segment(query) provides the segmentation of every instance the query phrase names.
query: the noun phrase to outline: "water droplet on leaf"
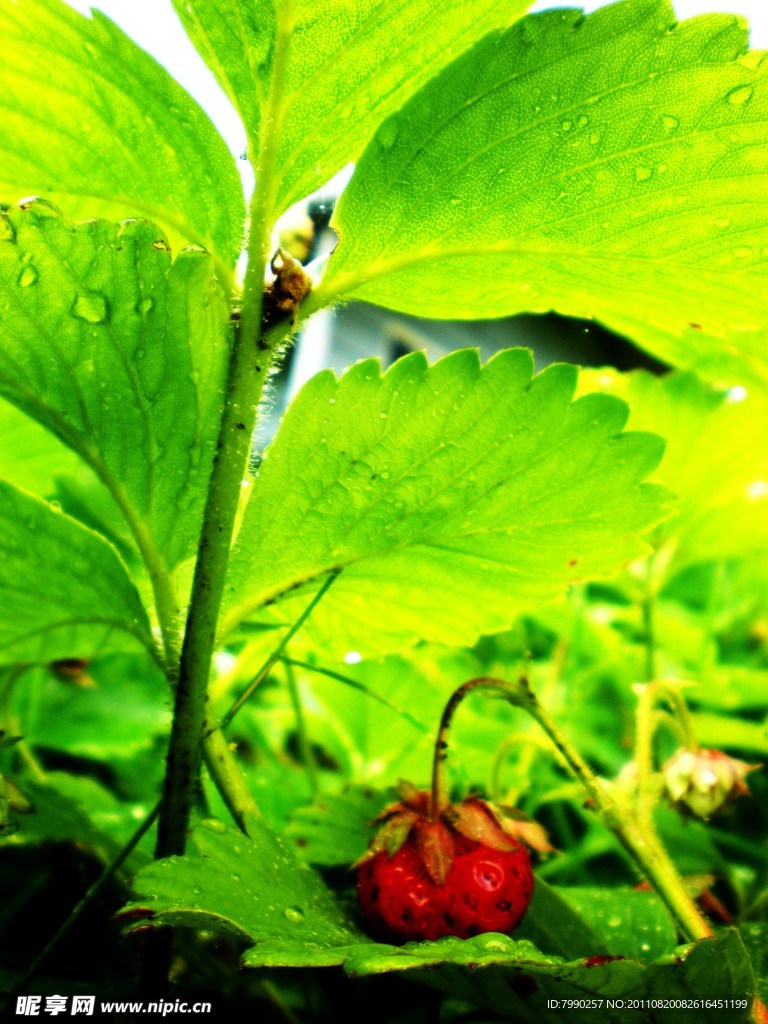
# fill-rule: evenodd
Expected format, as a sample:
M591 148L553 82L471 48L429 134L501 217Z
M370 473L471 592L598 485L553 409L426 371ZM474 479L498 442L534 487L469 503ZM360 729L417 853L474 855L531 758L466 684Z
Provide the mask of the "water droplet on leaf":
M82 292L77 294L72 309L72 314L78 318L92 324L104 322L107 318L107 300L97 292Z
M208 819L200 823L210 831L218 834L222 834L226 831L226 827L223 822L215 819Z
M23 266L18 277L18 285L24 288L28 287L36 283L38 274L33 265L28 263Z

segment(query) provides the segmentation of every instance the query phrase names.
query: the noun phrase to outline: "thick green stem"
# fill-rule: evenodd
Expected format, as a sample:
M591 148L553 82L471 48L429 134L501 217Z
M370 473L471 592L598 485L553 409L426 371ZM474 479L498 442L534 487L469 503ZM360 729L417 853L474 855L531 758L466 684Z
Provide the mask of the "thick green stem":
M281 127L281 109L291 27L281 18L273 56L273 72L256 163L256 187L249 211L248 260L239 318L234 320L228 387L210 479L180 663L156 853L158 858L184 852L188 824L199 773L208 684L222 594L242 482L245 474L259 401L277 348L277 340L265 341L262 328L264 281L270 253L271 232L275 215L276 163Z

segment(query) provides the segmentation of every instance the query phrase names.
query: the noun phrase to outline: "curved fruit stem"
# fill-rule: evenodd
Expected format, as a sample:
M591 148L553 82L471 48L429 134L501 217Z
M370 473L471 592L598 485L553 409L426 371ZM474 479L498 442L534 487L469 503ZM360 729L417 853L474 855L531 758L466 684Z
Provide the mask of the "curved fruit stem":
M485 690L499 692L508 700L517 706L524 706L525 691L522 685L511 683L491 677L478 677L463 684L451 695L442 714L436 740L433 761L431 795L428 816L431 821L436 821L449 803L445 763L447 759L448 743L447 738L454 714L458 706L468 694L476 690Z
M496 692L515 706L525 710L540 725L562 757L568 767L585 788L603 822L616 837L642 874L647 878L669 910L684 935L691 941L713 936L712 930L688 895L673 863L651 829L644 828L619 806L568 739L564 736L546 711L538 702L525 677L513 682L491 677L480 677L468 681L456 690L449 700L442 716L434 756L430 817L436 818L448 802L445 774L445 762L447 754L447 733L457 706L466 695L476 690Z

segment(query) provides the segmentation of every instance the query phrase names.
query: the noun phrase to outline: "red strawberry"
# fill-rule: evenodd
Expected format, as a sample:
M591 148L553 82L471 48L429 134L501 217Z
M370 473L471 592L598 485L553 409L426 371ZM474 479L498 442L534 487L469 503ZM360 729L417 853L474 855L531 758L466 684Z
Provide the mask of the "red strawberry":
M476 689L508 690L507 685L493 679L479 678L462 685L450 698L443 713L435 746L431 792L423 791L404 781L399 784L401 800L385 809L376 820L382 824L362 858L358 859L358 892L361 908L373 932L389 941L435 940L448 935L466 938L485 932L509 932L517 925L530 903L534 884L529 855L523 843L544 852L552 849L542 828L513 808L501 807L472 796L456 804L449 803L444 769L448 746L447 737L454 712L466 695Z
M425 818L417 818L399 849L392 856L384 848L361 863L358 874L358 890L361 907L372 929L383 938L398 942L421 939L434 940L447 935L465 938L484 932L510 932L525 913L532 895L534 882L528 851L496 825L495 846L470 839L441 822L431 823Z

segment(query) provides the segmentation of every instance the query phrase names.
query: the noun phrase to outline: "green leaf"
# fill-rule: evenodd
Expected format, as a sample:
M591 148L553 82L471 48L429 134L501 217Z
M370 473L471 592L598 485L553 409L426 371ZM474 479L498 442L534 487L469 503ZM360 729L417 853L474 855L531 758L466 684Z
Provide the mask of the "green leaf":
M351 787L338 794L330 794L317 797L310 805L297 809L292 815L285 836L301 858L311 864L323 867L348 867L358 859L365 850L371 837L371 823L387 804L393 802L393 795L363 787Z
M665 998L749 997L754 991L752 971L738 932L731 932L717 940L703 940L686 955L672 956L649 967L635 960L600 956L568 962L561 957L542 954L531 942L489 932L469 940L448 938L433 942L409 943L402 947L375 944L349 922L311 868L298 866L280 841L263 826L254 825L251 840L216 821L207 821L193 832L194 854L155 863L143 869L136 878L137 900L122 911L130 930L147 924L204 928L237 933L255 943L243 956L244 965L254 967L342 965L354 977L402 970L519 1022L540 1021L546 998L660 997ZM631 1020L624 1011L610 1013L603 1002L592 1014L580 1008L578 1019L586 1022ZM701 1008L695 1019L707 1022L724 1018ZM746 1020L747 1010L730 1019ZM567 1012L558 1019L571 1020Z
M0 34L3 40L3 60L0 69L0 104L3 110L3 130L0 136L0 200L10 203L30 194L41 194L61 204L73 219L104 217L114 220L144 215L160 223L175 243L193 242L215 250L226 282L243 241L244 201L235 163L207 116L172 77L98 10L86 18L58 0L23 0L0 5Z
M169 731L170 710L167 705L168 685L164 675L148 655L114 654L91 660L84 670L84 685L63 681L47 669L37 681L26 679L15 688L14 703L18 719L24 723L24 736L31 744L51 750L62 751L74 757L105 761L115 770L117 764L153 747Z
M666 909L655 894L629 889L563 887L558 890L560 895L583 916L588 918L593 928L597 930L606 945L609 954L634 958L646 963L662 956L675 945L677 933L675 925Z
M195 544L220 413L226 361L226 306L212 272L212 259L207 253L191 248L182 252L173 264L160 230L143 220L115 225L99 221L72 226L43 200L23 204L2 217L6 237L0 247L0 393L44 425L84 458L108 487L146 550L154 547L153 558L171 568L190 554Z
M697 736L703 744L742 752L750 757L758 756L763 757L768 756L768 727L765 720L757 722L721 715L698 712L694 716L694 726ZM765 715L765 703L762 710Z
M192 39L240 113L252 142L251 158L255 158L261 125L271 119L281 126L275 172L277 213L317 189L348 163L356 159L383 120L399 108L420 87L490 30L509 24L530 6L530 0L479 0L469 5L460 0L447 0L437 5L428 0L328 0L320 9L310 0L254 0L248 4L237 0L174 0L174 6Z
M571 892L570 888L557 888L548 884L543 878L537 875L531 902L522 920L515 930L515 939L526 939L545 954L560 956L567 960L611 953L604 938L591 920L590 908L575 907L567 897Z
M109 863L136 831L141 820L146 817L149 808L121 803L105 788L90 778L55 772L47 774L45 784L26 779L21 782L21 789L33 804L33 812L15 817L19 828L3 840L2 846L24 846L47 842L74 843L89 850L102 862ZM150 849L139 847L127 861L125 871L133 873L149 861Z
M109 491L82 459L46 428L7 401L0 399L0 436L4 440L0 450L0 478L48 499L59 505L70 515L104 536L114 545L123 559L134 569L138 558L135 546L119 509Z
M660 528L654 540L659 553L655 570L668 578L699 561L737 557L746 558L768 547L768 450L764 441L768 431L768 403L758 387L746 396L713 389L692 373L676 373L658 377L642 371L624 374L610 368L582 371L579 390L599 389L625 399L631 406L630 426L634 429L653 431L668 439L665 457L654 479L670 487L680 499L675 515Z
M337 950L364 938L355 925L348 921L319 877L310 867L297 861L287 846L265 824L252 821L248 837L213 819L200 823L191 836L192 854L153 863L141 871L134 882L138 900L122 911L135 927L148 917L156 925L206 928L240 934L255 942L272 966L327 966L340 962Z
M741 934L746 948L750 955L756 976L758 992L764 1002L768 999L768 921L746 923L741 928Z
M676 24L668 0L628 0L583 17L579 10L557 10L527 17L507 31L492 34L438 76L381 127L361 159L334 217L341 239L313 305L351 297L426 317L482 318L548 310L595 319L628 336L664 360L724 378L768 377L763 340L768 319L764 280L768 251L768 154L765 125L768 114L768 63L760 53L747 53L747 27L738 17L714 15Z
M74 657L88 659L99 653L117 650L153 649L146 615L137 593L115 551L104 539L39 499L0 480L0 663L50 661Z
M47 498L52 498L56 492L56 478L61 474L76 474L82 465L81 460L58 439L28 416L7 402L0 400L0 436L4 442L0 446L0 478Z
M552 366L532 379L531 355L525 350L506 350L481 367L475 350L461 350L429 367L420 352L399 360L383 377L376 360L361 361L339 380L325 371L308 383L292 405L262 463L232 558L227 589L224 634L262 605L278 601L335 569L343 570L310 621L313 629L332 639L336 649L368 652L402 646L421 638L457 645L506 627L518 608L561 594L570 582L611 574L645 549L638 535L663 516L664 491L640 481L658 464L662 443L650 434L621 434L628 413L624 404L603 396L589 396L571 405L577 370L567 365Z
M717 939L702 940L684 957L673 957L648 967L635 960L595 958L568 963L557 957L545 957L528 942L516 942L505 935L487 934L465 941L449 938L433 943L412 943L402 948L382 946L355 948L345 962L345 971L357 977L396 971L407 972L416 980L425 981L522 1024L540 1023L549 998L577 1001L575 1008L561 1004L554 1019L565 1022L622 1024L638 1020L637 1012L620 1000L641 999L679 1000L735 998L749 1000L755 990L751 967L738 932L734 930ZM667 1011L656 1009L653 1020L686 1022L748 1021L748 1009L729 1011L705 1005ZM584 1006L590 1000L596 1000L598 1005ZM612 1008L608 999L619 1001Z

